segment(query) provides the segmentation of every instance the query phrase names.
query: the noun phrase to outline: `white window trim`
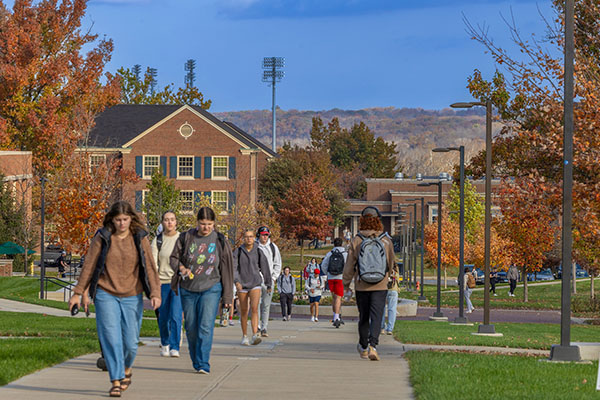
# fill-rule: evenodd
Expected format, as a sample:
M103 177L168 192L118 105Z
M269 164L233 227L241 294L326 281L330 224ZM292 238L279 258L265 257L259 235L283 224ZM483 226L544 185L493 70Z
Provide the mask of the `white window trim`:
M229 159L230 157L226 155L218 155L214 156L211 156L211 174L212 180L229 180ZM225 177L215 177L215 166L214 159L217 158L226 158L227 161L225 166L227 170ZM221 168L223 167L218 167Z
M160 168L160 155L143 155L142 158L142 179L148 180L151 179L151 175L147 175L145 174L146 158L155 157L159 158L158 159L158 163L157 168Z
M149 192L149 190L147 189L142 189L142 199L141 204L142 210L145 206L146 197Z
M194 178L195 159L193 155L178 155L177 158L177 180L194 180ZM180 158L184 158L183 157L191 158L192 160L192 164L191 169L192 167L192 172L191 176L181 176L179 175L180 167Z
M93 169L94 165L92 165L92 157L97 157L102 158L104 163L106 163L106 154L90 154L89 157L89 171L92 172L92 167Z
M182 206L182 208L181 212L184 214L193 214L194 210L194 200L195 202L194 194L194 190L180 190L180 197L182 193L190 193L192 194L192 198L191 203L192 201L191 210L184 210Z
M220 215L228 215L229 205L229 193L226 191L220 190L216 190L218 191L211 191L211 205L214 204L214 200L215 198L214 194L217 193L225 193L226 202L226 206L224 208L223 212L220 213Z

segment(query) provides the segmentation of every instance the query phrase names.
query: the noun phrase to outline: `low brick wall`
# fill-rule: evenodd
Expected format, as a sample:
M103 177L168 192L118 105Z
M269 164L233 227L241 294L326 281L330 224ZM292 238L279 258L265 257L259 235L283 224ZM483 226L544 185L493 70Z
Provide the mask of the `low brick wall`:
M12 260L3 260L1 261L0 262L0 276L8 276L8 277L12 276Z

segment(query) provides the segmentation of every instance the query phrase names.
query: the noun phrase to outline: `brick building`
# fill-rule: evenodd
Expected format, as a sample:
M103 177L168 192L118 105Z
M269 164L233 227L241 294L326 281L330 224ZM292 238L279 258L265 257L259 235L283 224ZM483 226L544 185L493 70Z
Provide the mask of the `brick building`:
M31 151L0 151L0 171L4 176L4 182L12 192L16 202L25 202L26 211L30 216L31 210L33 180L32 155Z
M383 216L382 220L385 230L392 235L396 234L396 220L399 210L399 204L416 203L417 221L420 221L421 211L420 201L416 202L408 202L407 199L424 197L425 215L426 223L432 223L437 216L438 186L417 186L422 182L435 182L442 181L442 202L446 202L446 197L452 186L452 181L447 174L442 174L438 177L411 177L405 178L399 174L397 179L366 179L367 187L366 199L362 200L349 199L350 206L345 214L346 218L345 225L354 235L358 230L358 221L362 210L367 206L374 206L378 208ZM485 180L469 180L484 200L485 190ZM499 184L501 180L493 179L492 184L492 189ZM402 207L402 211L413 212L414 207ZM492 214L497 213L497 208L492 205Z
M199 107L184 105L117 105L106 110L96 118L96 125L90 134L87 146L91 166L104 162L109 157L122 157L123 168L135 170L140 178L138 182L126 185L120 197L141 209L146 187L154 171L160 167L165 176L173 180L180 193L184 210L192 211L195 198L203 194L210 197L212 202L218 203L229 211L234 204L253 204L257 201L258 175L269 159L276 156L269 148L231 123L222 121Z

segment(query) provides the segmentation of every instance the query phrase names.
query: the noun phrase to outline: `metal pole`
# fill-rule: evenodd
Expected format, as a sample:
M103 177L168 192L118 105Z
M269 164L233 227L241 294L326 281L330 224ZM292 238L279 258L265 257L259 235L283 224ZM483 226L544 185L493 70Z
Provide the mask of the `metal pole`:
M402 225L402 240L403 260L403 278L404 286L408 289L407 283L408 285L407 275L406 268L407 270L406 255L407 251L406 250L406 225Z
M413 271L412 242L411 244L412 238L412 221L414 216L411 214L409 214L409 219L407 229L408 234L407 237L408 264L409 276L409 288L412 292L414 289L414 282Z
M412 244L413 258L414 280L414 286L415 292L417 289L417 254L416 249L417 227L417 222L416 203L413 203L413 237Z
M441 249L442 243L441 239L442 233L442 183L440 180L437 184L438 188L438 211L437 215L438 221L438 227L437 250L437 300L436 311L433 315L434 318L445 318L441 310Z
M275 58L273 58L272 75L272 151L276 153L276 65Z
M459 184L460 188L460 206L459 229L459 296L459 316L453 321L456 323L467 323L468 319L464 315L464 233L465 229L464 212L464 146L459 146L460 160L460 180ZM486 175L486 185L488 180Z
M41 186L41 242L40 240L41 246L40 279L40 300L45 298L44 294L45 270L45 260L44 262L45 254L45 234L44 230L45 226L45 193L44 193L46 177L40 178Z
M421 286L419 299L417 300L424 301L427 299L424 295L424 215L425 217L424 208L424 197L421 197L421 240L420 259L421 257L420 282Z
M563 175L563 202L562 237L562 271L561 294L561 345L552 345L550 356L551 361L577 361L581 359L579 347L571 346L570 340L571 298L570 288L572 257L572 202L573 170L572 166L573 158L573 108L574 86L574 0L567 0L565 7L565 23L564 108L564 152Z

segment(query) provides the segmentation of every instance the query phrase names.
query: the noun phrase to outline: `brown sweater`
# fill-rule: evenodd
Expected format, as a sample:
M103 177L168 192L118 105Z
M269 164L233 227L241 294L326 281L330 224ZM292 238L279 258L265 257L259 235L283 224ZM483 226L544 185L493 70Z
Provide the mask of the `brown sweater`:
M112 295L120 297L134 296L142 293L143 287L139 277L139 268L138 255L132 233L122 240L115 235L111 235L111 244L107 254L104 273L99 277L98 286ZM89 286L98 259L101 251L102 241L100 235L96 235L92 241L86 256L78 283L74 289L74 293L81 295ZM160 298L160 283L149 240L145 236L140 243L145 254L146 272L151 291L151 297Z
M392 242L387 236L382 239L386 252L388 270L383 280L375 284L367 283L359 279L358 272L358 256L362 240L357 234L352 240L348 250L348 254L343 273L343 284L346 291L350 287L351 280L355 279L355 291L365 291L388 290L387 285L390 272L396 269L394 250ZM381 231L365 230L360 232L364 237L378 236L382 233Z

